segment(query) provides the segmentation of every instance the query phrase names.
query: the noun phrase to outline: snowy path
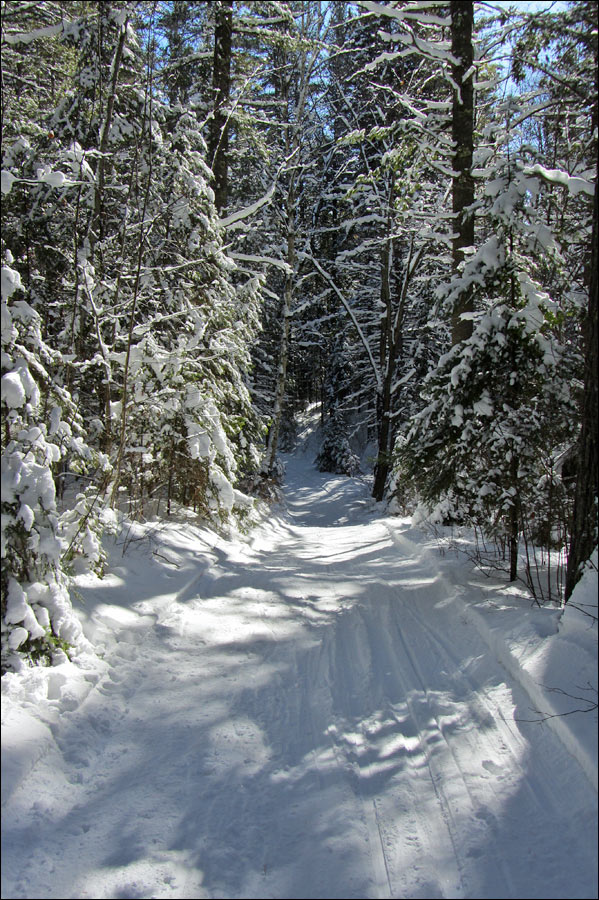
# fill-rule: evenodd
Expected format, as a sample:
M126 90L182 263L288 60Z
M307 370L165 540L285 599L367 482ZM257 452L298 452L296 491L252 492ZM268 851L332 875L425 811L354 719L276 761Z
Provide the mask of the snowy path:
M82 702L66 703L58 680L53 695L62 699L63 714L48 722L53 739L43 757L28 761L29 777L19 784L4 808L11 821L3 856L4 897L101 898L457 898L594 897L596 795L584 774L549 727L518 725L513 714L531 705L470 622L450 569L415 530L375 517L361 481L317 474L302 457L291 465L286 488L289 517L264 523L248 543L217 541L211 549L180 526L178 543L160 547L170 563L152 583L137 559L139 594L127 596L118 572L87 590L88 627L107 644L105 673Z

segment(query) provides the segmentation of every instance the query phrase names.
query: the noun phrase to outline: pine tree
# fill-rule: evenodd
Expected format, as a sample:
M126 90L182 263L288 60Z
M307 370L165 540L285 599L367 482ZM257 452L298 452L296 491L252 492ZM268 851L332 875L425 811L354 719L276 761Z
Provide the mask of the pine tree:
M164 75L167 62L156 59L155 17L137 4L77 4L78 20L56 21L55 5L41 3L34 17L28 8L26 22L12 18L3 39L12 47L50 40L55 58L67 57L51 108L43 109L31 99L32 121L22 120L8 103L2 177L7 302L3 306L3 373L7 402L3 457L9 485L5 523L7 564L3 592L7 647L12 667L22 658L49 659L57 642L81 639L68 613L67 575L84 561L100 570L103 563L100 539L107 501L143 515L146 503L187 503L218 526L240 499L233 484L260 466L261 425L248 392L249 347L257 327L262 276L245 276L225 253L222 228L211 191L201 104L167 102L153 81ZM59 599L40 618L28 598L49 593ZM10 77L24 71L17 52L8 55ZM28 302L9 300L15 286L25 290ZM81 476L91 479L89 489L82 491Z
M573 199L582 209L589 186L583 169L578 175L548 169L537 162L540 147L523 140L519 126L543 113L548 106L509 96L504 103L494 102L494 119L489 120L476 153L485 166L472 174L485 179L484 196L476 202L478 250L467 252L465 261L442 294L448 315L464 296L469 297L472 335L443 357L428 378L425 409L414 418L410 432L398 444L400 474L416 485L430 506L439 503L445 515L472 522L509 543L511 578L516 578L520 535L552 548L557 524L562 528L560 542L566 537L556 512L571 504L571 491L561 468L576 431L575 383L580 360L572 345L572 323L581 289L581 271L573 267L573 243L578 242L578 256L587 252L582 234L561 251L558 239L566 238L567 220L548 217L553 191L560 185L562 209Z

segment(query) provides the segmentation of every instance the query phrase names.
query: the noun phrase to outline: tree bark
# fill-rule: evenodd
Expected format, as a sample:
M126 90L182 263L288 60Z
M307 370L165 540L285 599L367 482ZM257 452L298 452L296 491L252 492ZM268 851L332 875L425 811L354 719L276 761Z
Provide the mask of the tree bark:
M387 267L387 276L383 280L384 289L380 297L387 306L384 322L384 335L381 339L380 376L377 394L378 451L374 473L373 498L378 501L383 501L388 475L391 469L395 434L393 419L395 400L394 384L398 362L403 356L403 333L406 298L411 279L417 268L425 249L424 244L414 254L414 235L412 235L408 256L405 263L402 281L394 309L391 301L390 278L393 261L393 249L392 238L388 240L383 262Z
M472 64L474 55L472 42L473 24L473 3L462 0L453 0L450 4L451 17L452 55L460 60L452 68L452 76L457 87L454 91L452 117L452 136L454 144L452 194L454 219L453 226L454 237L452 247L453 268L456 273L464 259L464 248L474 244L474 217L471 208L474 202L474 180L472 175L473 153L474 101ZM472 334L472 320L462 320L461 315L473 311L472 289L467 289L459 296L452 314L452 346L468 339Z
M275 469L275 464L287 382L287 369L289 353L289 340L292 296L293 292L292 275L287 275L284 293L283 322L279 358L279 365L272 420L268 436L267 448L261 470L264 476L271 476Z
M230 94L232 43L232 16L233 0L217 0L216 7L216 20L213 65L213 85L214 97L213 116L210 122L208 142L208 157L213 173L213 187L215 195L215 204L220 214L226 212L228 197L228 159L229 137L229 115L228 106Z
M104 235L104 225L103 206L105 194L105 185L106 169L108 158L108 144L113 120L115 103L117 98L118 81L126 39L128 23L128 18L121 27L111 66L111 72L110 93L108 97L106 111L100 140L98 164L94 192L94 208L89 237L91 248L91 257L93 262L94 251L97 241L102 239Z
M598 236L598 186L597 181L595 185L591 262L588 309L585 324L585 373L581 430L577 458L577 475L570 547L567 564L565 598L567 603L581 575L584 563L588 560L597 544L598 478L599 453L598 444L598 384L599 370L598 347L598 291L597 268L599 263L597 250Z
M287 192L285 210L285 222L287 242L286 261L289 267L285 280L283 295L282 326L278 368L271 427L268 434L267 447L260 473L267 477L272 476L275 470L275 464L287 385L287 368L289 356L290 328L294 290L296 255L295 241L296 237L295 227L296 211L296 172L292 169L289 174L289 182ZM283 78L279 93L285 107L287 120L286 141L286 154L288 158L298 135L292 136L289 118L289 82Z
M512 451L513 455L510 467L511 482L510 486L515 487L518 492L513 499L509 514L509 541L510 563L510 582L516 581L518 568L518 559L519 539L520 531L519 527L520 517L520 503L519 490L517 484L518 461L513 449Z
M382 388L377 397L377 423L378 439L377 458L374 470L373 498L378 502L382 501L390 466L391 436L391 407L392 381L395 369L395 352L393 326L393 316L391 292L391 270L393 263L392 219L391 214L394 192L392 184L389 201L389 216L387 224L387 234L383 247L381 262L381 303L385 308L385 314L381 322L380 349L380 369L382 376Z

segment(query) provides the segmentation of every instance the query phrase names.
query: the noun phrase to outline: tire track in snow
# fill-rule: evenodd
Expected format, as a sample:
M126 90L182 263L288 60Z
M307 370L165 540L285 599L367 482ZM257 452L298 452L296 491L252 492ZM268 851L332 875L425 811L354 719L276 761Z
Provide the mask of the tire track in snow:
M415 611L415 605L402 598L400 589L395 589L395 598L389 607L397 640L415 673L437 727L438 732L451 756L459 782L463 785L462 802L467 799L469 807L468 817L471 821L480 815L479 804L470 785L470 780L456 751L451 733L447 734L441 720L438 703L431 699L424 675L418 661L418 645L412 650L403 634L406 620L413 622L415 627L409 629L413 642L415 637L429 649L424 658L438 658L450 665L445 668L452 682L460 687L466 684L469 709L480 704L484 710L478 721L482 721L489 715L495 728L500 721L505 725L513 741L514 737L497 704L488 702L486 693L479 682L475 687L473 680L464 675L461 669L462 659L450 649L442 631L435 627L435 620L432 616L425 622ZM457 835L460 829L456 822L451 803L443 786L443 780L447 780L447 766L443 770L443 778L434 763L427 741L423 741L432 784L441 807L453 847L461 881L467 883L467 859L463 860L464 852L460 847ZM435 591L443 601L444 606L456 596L456 588L439 574L433 583ZM400 546L405 556L415 555L417 548L403 536L399 537L387 528L394 544ZM496 855L498 873L506 884L512 887L508 862L499 850ZM515 761L517 757L508 740L507 745ZM476 741L468 740L474 755ZM465 848L466 857L475 850ZM433 570L438 567L433 560ZM478 736L478 729L472 731ZM410 710L412 705L408 699Z
M506 720L506 700L510 712L525 692L519 680L514 681L499 659L490 653L487 642L464 613L466 607L455 585L445 579L437 562L440 573L435 586L435 602L412 604L398 591L398 634L403 641L403 628L399 626L399 619L415 623L409 630L412 646L404 645L418 670L418 658L439 658L439 670L444 665L458 702L465 702L473 723L479 722L482 727L470 727L467 732L447 730L436 716L440 731L462 776L475 815L487 825L490 838L498 848L496 852L499 873L514 896L518 896L516 882L523 877L522 865L514 881L514 861L522 857L522 848L536 835L540 846L547 843L546 833L559 834L563 826L563 809L578 804L581 811L587 807L587 795L578 777L572 777L572 762L560 741L551 734L535 728L523 734L515 721ZM511 803L510 795L516 793L530 823L525 830L518 821L513 831L521 836L500 841L494 839L507 826L495 813ZM560 839L552 838L553 850L549 847L543 852L549 868L561 853ZM406 556L416 548L405 536L391 535ZM541 879L544 875L542 865L537 863L532 852L530 862ZM465 669L464 662L475 646L479 654ZM486 780L472 770L474 761L486 771ZM581 866L585 865L584 852L578 845L572 850L579 856ZM467 647L463 642L468 633L474 647ZM502 844L511 849L502 853ZM425 617L422 610L427 608L429 614Z
M439 731L452 757L467 795L470 806L470 818L475 817L481 818L480 811L480 804L470 785L470 779L466 773L453 745L451 735L447 736L436 712L435 718ZM425 634L422 621L416 617L408 604L402 604L402 614L415 621L420 634L435 652L442 651L441 657L455 666L455 670L459 676L458 659L447 651L446 643L440 638L438 633L433 633L429 630ZM505 883L512 888L509 864L499 849L496 853L498 867ZM506 722L497 704L484 703L484 712L490 715L496 727L500 721ZM475 704L479 698L477 693L483 693L480 688L475 692L472 679L462 678L467 683L472 700ZM519 760L516 753L510 748L509 744L502 744L511 754L513 761L520 767ZM477 741L468 741L468 745L472 748L472 754L477 756ZM491 760L484 760L483 767L486 763L494 767L498 765ZM449 818L453 822L450 805L446 802ZM495 744L491 753L485 755L495 755L497 748ZM484 824L489 825L489 819L485 815ZM496 790L492 787L493 795L497 797ZM403 637L401 637L403 645L407 649ZM426 688L422 680L425 693ZM491 743L487 740L487 746Z
M372 668L364 658L364 647L368 648L370 657L387 642L390 632L389 623L373 618L372 609L364 605L358 605L343 612L332 624L326 633L330 672L328 680L336 687L333 709L334 713L349 718L364 718L380 707L387 699L382 681L366 688L372 681ZM427 761L431 786L443 816L452 851L446 855L456 866L453 876L444 876L445 890L458 896L462 879L459 853L455 843L450 802L446 797L433 766L428 745L431 736L422 725L408 699L410 717L417 722L417 738ZM381 826L376 797L365 799L362 785L364 780L358 765L353 761L353 770L358 772L355 782L362 801L370 835L370 843L378 894L382 896L394 896L385 849L385 840ZM420 692L426 696L424 681L406 647L404 654L409 659L409 670L407 674L395 667L395 677L401 676L402 686L400 693L407 697L409 693L404 684L418 685ZM381 528L375 525L371 530L369 543L375 544L380 538ZM308 681L303 691L315 695L320 687L316 681ZM389 611L388 600L382 604L380 593L373 608L384 606ZM415 846L422 846L427 842L421 837ZM438 726L438 735L443 739L442 729ZM395 654L400 643L395 641ZM393 649L387 655L393 659Z
M452 896L454 892L459 892L458 896L469 887L465 863L459 840L460 830L448 791L443 782L453 782L457 776L447 777L448 767L445 759L442 769L435 764L429 743L425 736L426 732L420 718L414 711L412 702L407 697L406 701L411 714L417 724L428 767L431 782L450 840L457 871L453 877L454 884L446 883L447 895ZM434 704L429 701L426 683L400 628L397 632L400 643L413 671L418 679L424 696L427 700L427 706L436 724L437 731L450 753L456 770L459 787L463 786L463 790L457 791L462 795L454 800L454 805L464 802L466 796L471 803L470 819L474 813L474 807L467 781L441 725Z
M382 669L374 671L373 662L375 655L385 644L391 632L388 623L363 606L355 606L340 614L326 633L327 654L330 660L329 681L333 688L332 717L338 725L329 730L336 758L341 754L348 759L355 793L361 799L369 833L369 842L378 896L399 896L391 873L386 848L392 846L394 830L387 829L378 808L396 771L402 776L401 788L411 799L404 806L426 805L431 789L427 789L420 778L416 791L406 789L406 780L413 772L401 771L402 766L391 760L386 766L389 776L379 776L377 769L381 762L376 753L372 756L372 740L364 753L359 745L351 746L351 722L357 723L370 738L373 714L386 710L387 722L382 728L386 744L402 739L405 726L395 715L392 732L389 728L390 697L386 688L383 670L389 667L395 683L391 692L395 698L409 695L404 683L410 680L402 676L401 685L397 685L400 669L392 660L396 658L397 644L386 653L387 661ZM431 860L435 858L435 849L423 830L421 821L413 817L404 842L411 858L421 853ZM427 732L421 725L409 729L431 768L430 783L439 803L443 802L434 777L427 748ZM449 885L448 876L443 877L447 890L455 892L460 880L457 871ZM384 607L388 611L388 604L374 604L375 610ZM418 718L412 709L409 716L413 722ZM455 858L455 847L446 856ZM434 889L434 884L429 881L428 890Z
M508 722L501 707L489 694L481 680L481 676L476 680L464 670L463 663L466 653L457 653L447 636L451 631L451 623L446 621L444 629L432 627L435 623L435 619L424 620L413 604L403 603L402 614L413 620L417 628L412 632L431 649L430 655L437 655L450 664L447 670L456 686L467 687L473 706L481 706L491 718L503 738L503 746L510 755L516 768L520 770L522 755L529 746L531 737L534 743L535 730L530 729L527 738L521 734L515 721ZM559 785L552 785L551 790L540 790L540 785L527 779L525 784L538 808L540 815L545 819L548 808L553 810L560 804L555 802L555 796L559 791ZM514 682L509 669L492 653L490 657L492 667L514 694L525 694L530 703L534 703L521 679ZM454 598L458 608L454 613L454 617L464 615L464 624L472 626L471 616L466 615L467 609L456 586L440 573L438 582L446 598ZM411 551L414 545L404 536L391 533L392 539L405 553ZM489 653L489 646L484 636L474 627L474 632L480 649ZM547 785L552 781L549 771L543 766ZM557 750L563 756L564 747ZM490 770L496 764L491 760Z
M351 761L351 769L354 776L353 782L356 786L356 792L359 799L368 836L368 845L373 872L374 896L378 898L392 898L394 894L376 802L376 798L368 798L364 792L360 770L357 761ZM338 647L339 633L339 618L327 631L324 642L327 647L328 669L328 685L343 684L348 672L352 671L349 659L358 659L358 655L346 651L341 654ZM340 758L342 750L336 739L336 728L329 725L326 729L334 759L340 772L347 770ZM355 694L350 691L344 699L348 707L354 707ZM353 617L354 609L341 613L342 621L346 622ZM331 716L334 720L338 712L331 693ZM363 707L370 710L371 702L366 702Z
M475 814L486 826L491 839L504 827L497 814L506 803L506 795L518 791L520 805L526 808L529 825L520 838L511 841L511 854L507 855L500 842L495 854L504 881L512 890L511 896L518 896L513 876L514 860L521 849L523 840L545 842L547 832L559 833L563 809L573 803L572 787L564 777L560 766L569 767L569 760L560 741L552 734L534 728L526 736L518 731L516 723L507 721L502 707L485 689L480 665L477 679L464 672L459 665L460 657L448 642L446 635L450 630L430 629L408 604L403 604L402 614L416 623L411 634L417 634L421 645L427 645L432 653L436 653L452 675L458 697L466 697L475 719L484 723L486 714L488 721L482 729L474 728L466 735L462 735L457 747L453 733L445 734L445 729L440 729L460 771L464 771L464 782ZM485 663L487 674L494 669L495 681L501 678L510 697L522 693L520 683L513 684L500 662L491 656ZM484 781L472 773L474 760L488 774ZM584 807L585 799L578 790L580 809ZM534 756L534 774L529 772L530 758ZM476 713L480 706L484 715ZM549 849L545 857L552 856Z
M426 823L416 815L412 817L408 847L410 859L417 858L420 853L431 860L442 855L444 860L444 871L428 882L428 889L435 895L436 881L442 896L461 896L462 874L459 854L451 824L451 811L449 802L439 781L439 772L433 763L430 749L431 731L425 727L410 697L415 691L415 684L419 679L418 672L409 653L403 651L409 665L401 664L401 645L393 628L390 603L380 597L370 607L360 605L349 612L350 617L359 618L366 634L372 658L384 648L386 652L384 666L369 673L373 686L370 702L365 704L361 715L367 719L376 711L384 715L384 739L387 746L403 740L405 730L411 731L412 745L421 755L428 773L427 780L419 778L409 794L414 807L428 807L432 793L443 820L445 836L437 830L434 840L427 834ZM389 842L383 832L395 835L395 828L384 827L377 806L377 798L381 803L385 798L385 792L395 793L391 778L370 801L375 811L375 819L391 896L397 896L385 851L385 844ZM370 766L376 767L381 760L376 754L364 771L358 771L358 788L360 792ZM406 779L414 776L414 770L406 772L400 766L397 771L400 788L404 788ZM408 714L406 730L406 719L397 715L393 701L404 703ZM396 726L389 727L389 716ZM439 846L448 841L448 845L444 850Z

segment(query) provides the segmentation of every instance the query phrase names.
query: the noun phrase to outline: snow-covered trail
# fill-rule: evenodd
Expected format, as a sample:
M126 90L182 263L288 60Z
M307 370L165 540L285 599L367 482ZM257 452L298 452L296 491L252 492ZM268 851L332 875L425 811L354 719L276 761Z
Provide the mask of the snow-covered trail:
M596 845L595 794L585 775L550 729L514 722L514 709L526 714L530 701L491 652L469 618L452 571L414 528L376 517L362 481L317 473L306 456L289 460L286 490L288 516L264 522L248 543L218 541L198 554L198 542L181 527L179 544L159 548L172 564L169 573L151 583L139 569L140 594L127 596L117 574L87 590L88 627L107 639L106 672L83 700L49 724L53 740L43 758L31 761L29 773L4 808L14 824L4 844L4 897L101 898L450 898L592 897Z

